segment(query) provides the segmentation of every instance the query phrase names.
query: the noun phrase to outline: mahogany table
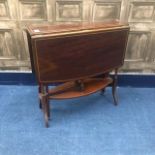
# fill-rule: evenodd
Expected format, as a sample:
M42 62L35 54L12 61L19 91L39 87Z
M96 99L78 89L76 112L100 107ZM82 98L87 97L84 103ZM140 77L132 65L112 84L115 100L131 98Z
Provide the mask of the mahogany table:
M129 30L128 24L124 24L117 22L113 21L108 23L85 23L45 25L31 25L27 26L27 35L31 61L32 69L36 76L38 82L39 88L40 107L44 111L45 124L47 128L49 126L48 121L50 117L50 108L49 99L63 99L74 98L88 95L92 93L96 92L100 90L104 91L105 87L107 87L110 83L112 86L112 92L114 100L115 106L117 103L116 89L117 83L117 69L123 65L125 53ZM49 89L49 85L57 82L62 83L53 89ZM116 71L113 78L109 76L109 72L114 71L112 70Z

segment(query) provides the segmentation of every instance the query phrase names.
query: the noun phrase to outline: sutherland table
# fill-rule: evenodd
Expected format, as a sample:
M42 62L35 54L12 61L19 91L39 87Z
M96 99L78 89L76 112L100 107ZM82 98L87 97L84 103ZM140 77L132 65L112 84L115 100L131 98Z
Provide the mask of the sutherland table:
M117 72L118 68L122 66L124 61L125 52L129 30L129 26L126 24L122 24L116 21L108 23L85 23L45 25L31 25L27 26L27 33L32 69L35 74L38 82L39 90L40 107L43 111L45 120L46 127L48 127L48 121L50 117L49 99L63 99L74 98L88 95L92 93L96 92L100 90L103 92L106 86L110 84L112 85L112 92L114 100L115 106L117 103L116 89L117 83ZM47 86L54 83L62 83L56 87L52 89ZM115 72L113 79L109 74L113 69Z

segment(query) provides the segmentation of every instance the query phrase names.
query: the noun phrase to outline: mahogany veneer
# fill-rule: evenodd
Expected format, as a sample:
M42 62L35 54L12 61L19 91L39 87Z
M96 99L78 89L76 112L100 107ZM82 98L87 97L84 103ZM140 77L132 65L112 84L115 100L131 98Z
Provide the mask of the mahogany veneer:
M117 103L116 89L117 81L117 69L123 65L124 60L125 52L129 29L129 25L116 22L111 22L109 23L86 23L70 24L48 25L31 25L27 26L27 34L30 54L31 60L32 69L36 76L39 86L40 108L42 108L44 113L46 126L48 127L48 122L50 115L49 99L64 99L85 96L100 90L104 91L105 87L112 83L112 89L114 100L115 106ZM62 82L62 84L53 89L49 89L48 85L56 82ZM109 76L109 72L115 69L115 75L113 79ZM102 74L102 78L97 78L95 77Z

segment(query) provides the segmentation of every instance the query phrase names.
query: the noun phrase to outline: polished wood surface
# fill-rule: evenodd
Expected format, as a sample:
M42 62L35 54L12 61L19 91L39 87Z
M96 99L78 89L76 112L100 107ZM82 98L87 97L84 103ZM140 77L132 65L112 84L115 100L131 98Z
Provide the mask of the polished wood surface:
M59 34L71 33L72 32L77 33L83 31L83 32L95 31L95 32L101 30L111 29L119 27L125 27L128 25L115 21L111 21L113 22L108 22L100 23L102 22L95 23L89 22L91 23L86 22L70 24L50 24L42 25L44 24L38 25L29 25L27 26L27 30L31 36L42 35L48 35L57 36Z
M31 60L32 68L35 73L39 85L40 107L43 109L45 121L45 125L48 126L48 122L50 115L49 99L64 99L85 96L100 90L104 91L106 86L112 83L112 92L114 100L115 105L117 105L118 101L116 93L117 81L117 72L118 68L122 66L124 61L125 51L128 37L129 27L127 24L123 24L118 22L112 22L108 23L81 23L77 24L45 25L31 25L27 27L27 32L29 48ZM63 84L53 89L49 89L48 85L56 82L63 82ZM115 69L115 75L112 80L109 76L109 72ZM102 75L102 78L93 78L98 75Z
M102 32L94 34L88 34L81 36L82 35L74 36L60 37L58 38L38 40L36 43L37 58L39 77L39 81L44 83L51 82L74 80L87 77L94 76L113 69L115 67L120 67L123 63L124 57L124 53L126 42L127 31L117 30L114 32ZM107 62L107 58L109 58L108 60Z
M51 32L58 29L57 28L53 30L53 26L49 27L51 34L47 35L36 35L34 39L32 35L32 40L33 52L29 52L33 60L32 65L37 74L38 82L46 83L59 82L64 82L70 80L75 80L81 78L85 78L101 74L104 72L111 70L115 67L119 67L123 64L126 44L128 33L129 27L125 25L123 26L117 23L111 24L109 28L106 24L97 23L88 25L88 29L82 25L81 29L76 29L74 33L68 32L66 35L62 34L58 36L49 36L54 33ZM64 28L60 24L59 28L60 32L64 32ZM92 30L92 26L94 31L83 31L84 28L88 30ZM68 30L71 30L71 25L65 25L65 27L69 26ZM45 27L41 28L46 31ZM77 30L80 33L76 34ZM36 31L38 27L36 27L35 29ZM34 27L33 28L31 31L33 31ZM97 28L100 27L100 29Z
M73 82L66 82L66 83L61 85L57 87L55 88L57 89L50 90L49 93L51 99L64 99L75 98L83 96L86 96L96 92L109 85L113 81L111 77L110 79L109 77L107 78L97 78L87 79L83 81L84 87L85 88L81 91L78 89L75 83L75 82L71 81Z

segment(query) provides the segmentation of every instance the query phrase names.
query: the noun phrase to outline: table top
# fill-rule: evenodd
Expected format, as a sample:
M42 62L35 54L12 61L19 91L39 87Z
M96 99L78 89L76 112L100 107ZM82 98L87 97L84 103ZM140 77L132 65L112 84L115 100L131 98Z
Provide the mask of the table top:
M74 33L79 32L88 31L105 30L110 28L111 29L126 27L128 27L128 24L119 22L120 21L112 21L110 22L87 22L73 23L67 24L69 23L61 24L63 23L55 24L50 24L32 25L27 25L27 30L31 36L40 35L46 35L50 34L57 35L55 34L69 33L67 32Z

